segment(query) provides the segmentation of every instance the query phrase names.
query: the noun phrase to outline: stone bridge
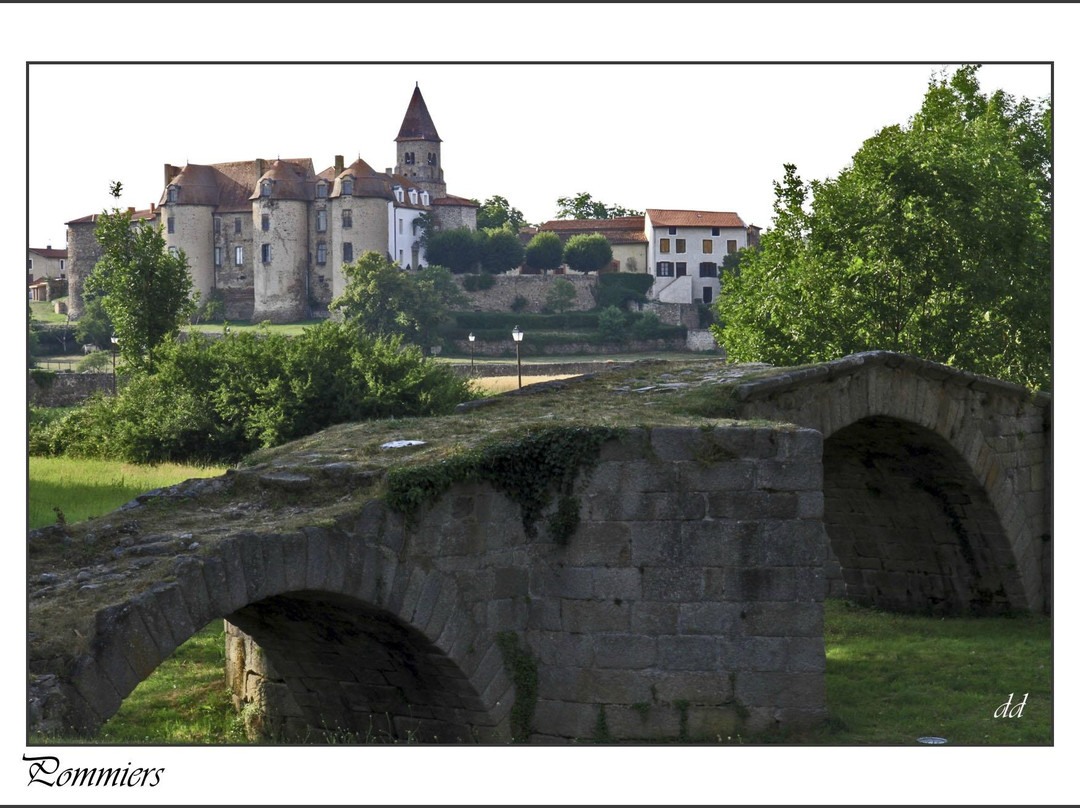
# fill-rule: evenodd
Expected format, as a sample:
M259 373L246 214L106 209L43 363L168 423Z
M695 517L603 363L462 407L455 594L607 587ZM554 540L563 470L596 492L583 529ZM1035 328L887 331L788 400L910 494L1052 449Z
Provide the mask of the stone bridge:
M215 481L193 481L143 498L100 520L32 532L30 539L30 728L91 734L174 649L213 619L227 620L227 681L251 731L263 738L464 742L607 740L712 740L737 732L797 730L825 719L823 600L828 594L904 609L981 613L1049 609L1050 397L908 357L875 352L797 370L695 363L675 370L663 364L622 370L523 396L507 396L443 419L337 427ZM500 432L502 439L455 479L454 451L470 428ZM565 413L590 406L585 423ZM378 442L420 437L424 445Z

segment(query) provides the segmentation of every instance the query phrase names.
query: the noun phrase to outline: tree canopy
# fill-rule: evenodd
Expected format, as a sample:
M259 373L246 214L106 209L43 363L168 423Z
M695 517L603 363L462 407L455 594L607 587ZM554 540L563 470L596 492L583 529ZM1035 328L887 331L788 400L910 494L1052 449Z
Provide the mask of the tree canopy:
M515 231L504 229L486 231L487 239L484 245L481 261L484 271L491 273L501 273L521 266L524 260L524 248Z
M482 203L477 200L471 200L480 205L477 214L477 228L484 230L507 228L515 234L526 223L521 211L512 207L505 197L494 195Z
M482 258L482 245L472 230L464 227L447 230L428 232L425 251L426 258L430 264L446 267L454 274L470 273Z
M532 269L544 271L557 268L562 265L563 255L563 245L558 235L550 231L543 231L536 234L530 241L525 250L525 263Z
M612 249L606 237L601 234L576 234L569 239L564 248L564 261L572 269L586 273L599 270L609 265L612 260Z
M743 252L737 271L725 271L717 312L716 336L733 360L793 364L827 360L855 352L880 349L899 351L1046 390L1050 385L1051 300L1050 109L1047 102L980 92L976 66L965 66L948 78L932 79L919 112L904 126L888 126L866 141L837 178L804 183L793 164L786 165L783 181L775 183L774 227L762 236L760 247Z
M438 327L448 320L448 308L461 302L463 294L453 281L448 270L437 266L429 266L417 272L406 272L377 251L367 251L355 262L341 267L346 281L344 292L330 303L330 310L340 310L346 323L354 325L368 337L400 337L409 342L424 346L435 340Z
M557 198L559 209L555 219L606 219L629 216L642 215L641 211L626 208L616 204L607 204L597 200L593 200L591 194L586 192L581 192L574 196Z
M167 338L178 333L180 326L195 311L196 301L192 295L192 282L184 251L167 251L161 225L155 226L143 221L133 222L131 213L114 208L99 215L94 235L104 252L85 282L87 297L99 296L118 337L120 353L131 368L153 369L154 350ZM121 183L111 184L110 191L115 198L119 198Z

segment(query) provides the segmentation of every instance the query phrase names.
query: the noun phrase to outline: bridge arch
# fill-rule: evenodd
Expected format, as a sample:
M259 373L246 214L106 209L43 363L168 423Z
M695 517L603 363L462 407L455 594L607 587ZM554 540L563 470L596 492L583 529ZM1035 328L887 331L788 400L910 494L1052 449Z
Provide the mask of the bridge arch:
M255 638L308 728L362 737L371 732L458 741L490 740L504 733L512 688L491 631L479 625L460 597L458 578L402 560L402 520L377 501L369 504L353 524L332 529L312 527L288 534L243 534L223 541L206 555L180 557L174 562L172 581L153 585L136 596L98 612L92 648L74 661L64 684L62 712L69 732L92 733L119 708L124 698L183 642L212 620L221 618Z
M1049 538L1051 502L1046 458L1050 445L1049 395L1033 396L1022 387L907 356L885 352L870 352L745 383L737 389L741 415L789 422L820 431L824 439L825 518L833 554L830 593L894 607L939 609L1045 610L1049 603ZM866 466L876 451L880 468L892 467L894 481ZM854 491L860 486L878 501L876 510L868 500L857 504ZM870 541L867 518L873 522L881 541ZM951 582L930 580L947 571L953 573ZM941 540L916 539L921 530ZM852 513L862 513L861 523L855 525ZM921 546L916 558L901 559ZM934 512L933 521L919 517Z

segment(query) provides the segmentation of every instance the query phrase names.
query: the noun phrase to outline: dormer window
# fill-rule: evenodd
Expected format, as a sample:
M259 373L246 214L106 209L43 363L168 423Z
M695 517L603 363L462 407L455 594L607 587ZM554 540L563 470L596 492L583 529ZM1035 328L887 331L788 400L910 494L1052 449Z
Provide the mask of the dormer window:
M410 189L409 193L410 203L413 204L417 204L418 200L418 195L416 189Z
M167 189L167 202L174 203L178 201L179 186L175 185L169 185Z
M396 199L398 203L403 203L404 199L404 189L400 186L393 186L393 192Z
M342 180L341 187L341 191L342 195L352 196L354 189L354 184L352 178L347 178Z
M428 193L426 190L421 192L421 203L425 206L430 205L430 198Z
M261 187L261 196L265 198L270 197L272 189L272 181L267 180L262 182Z
M327 198L327 186L325 182L319 182L316 187L316 198Z

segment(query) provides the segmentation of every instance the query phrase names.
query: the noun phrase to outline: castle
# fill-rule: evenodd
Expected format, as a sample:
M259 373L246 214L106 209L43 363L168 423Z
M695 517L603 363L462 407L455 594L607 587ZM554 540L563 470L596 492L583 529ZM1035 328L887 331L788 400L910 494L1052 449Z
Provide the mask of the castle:
M226 318L233 320L291 322L325 314L328 303L345 289L341 267L373 249L409 270L425 264L421 239L424 215L435 229L476 228L476 202L447 194L439 136L417 84L396 138L396 167L380 173L360 158L348 165L337 155L334 165L316 173L311 158L264 160L164 167L164 189L158 204L140 212L130 208L133 219L162 225L167 247L185 252L193 282L203 302L220 295ZM82 286L102 252L93 235L97 214L68 221L69 309L76 318L83 309Z

